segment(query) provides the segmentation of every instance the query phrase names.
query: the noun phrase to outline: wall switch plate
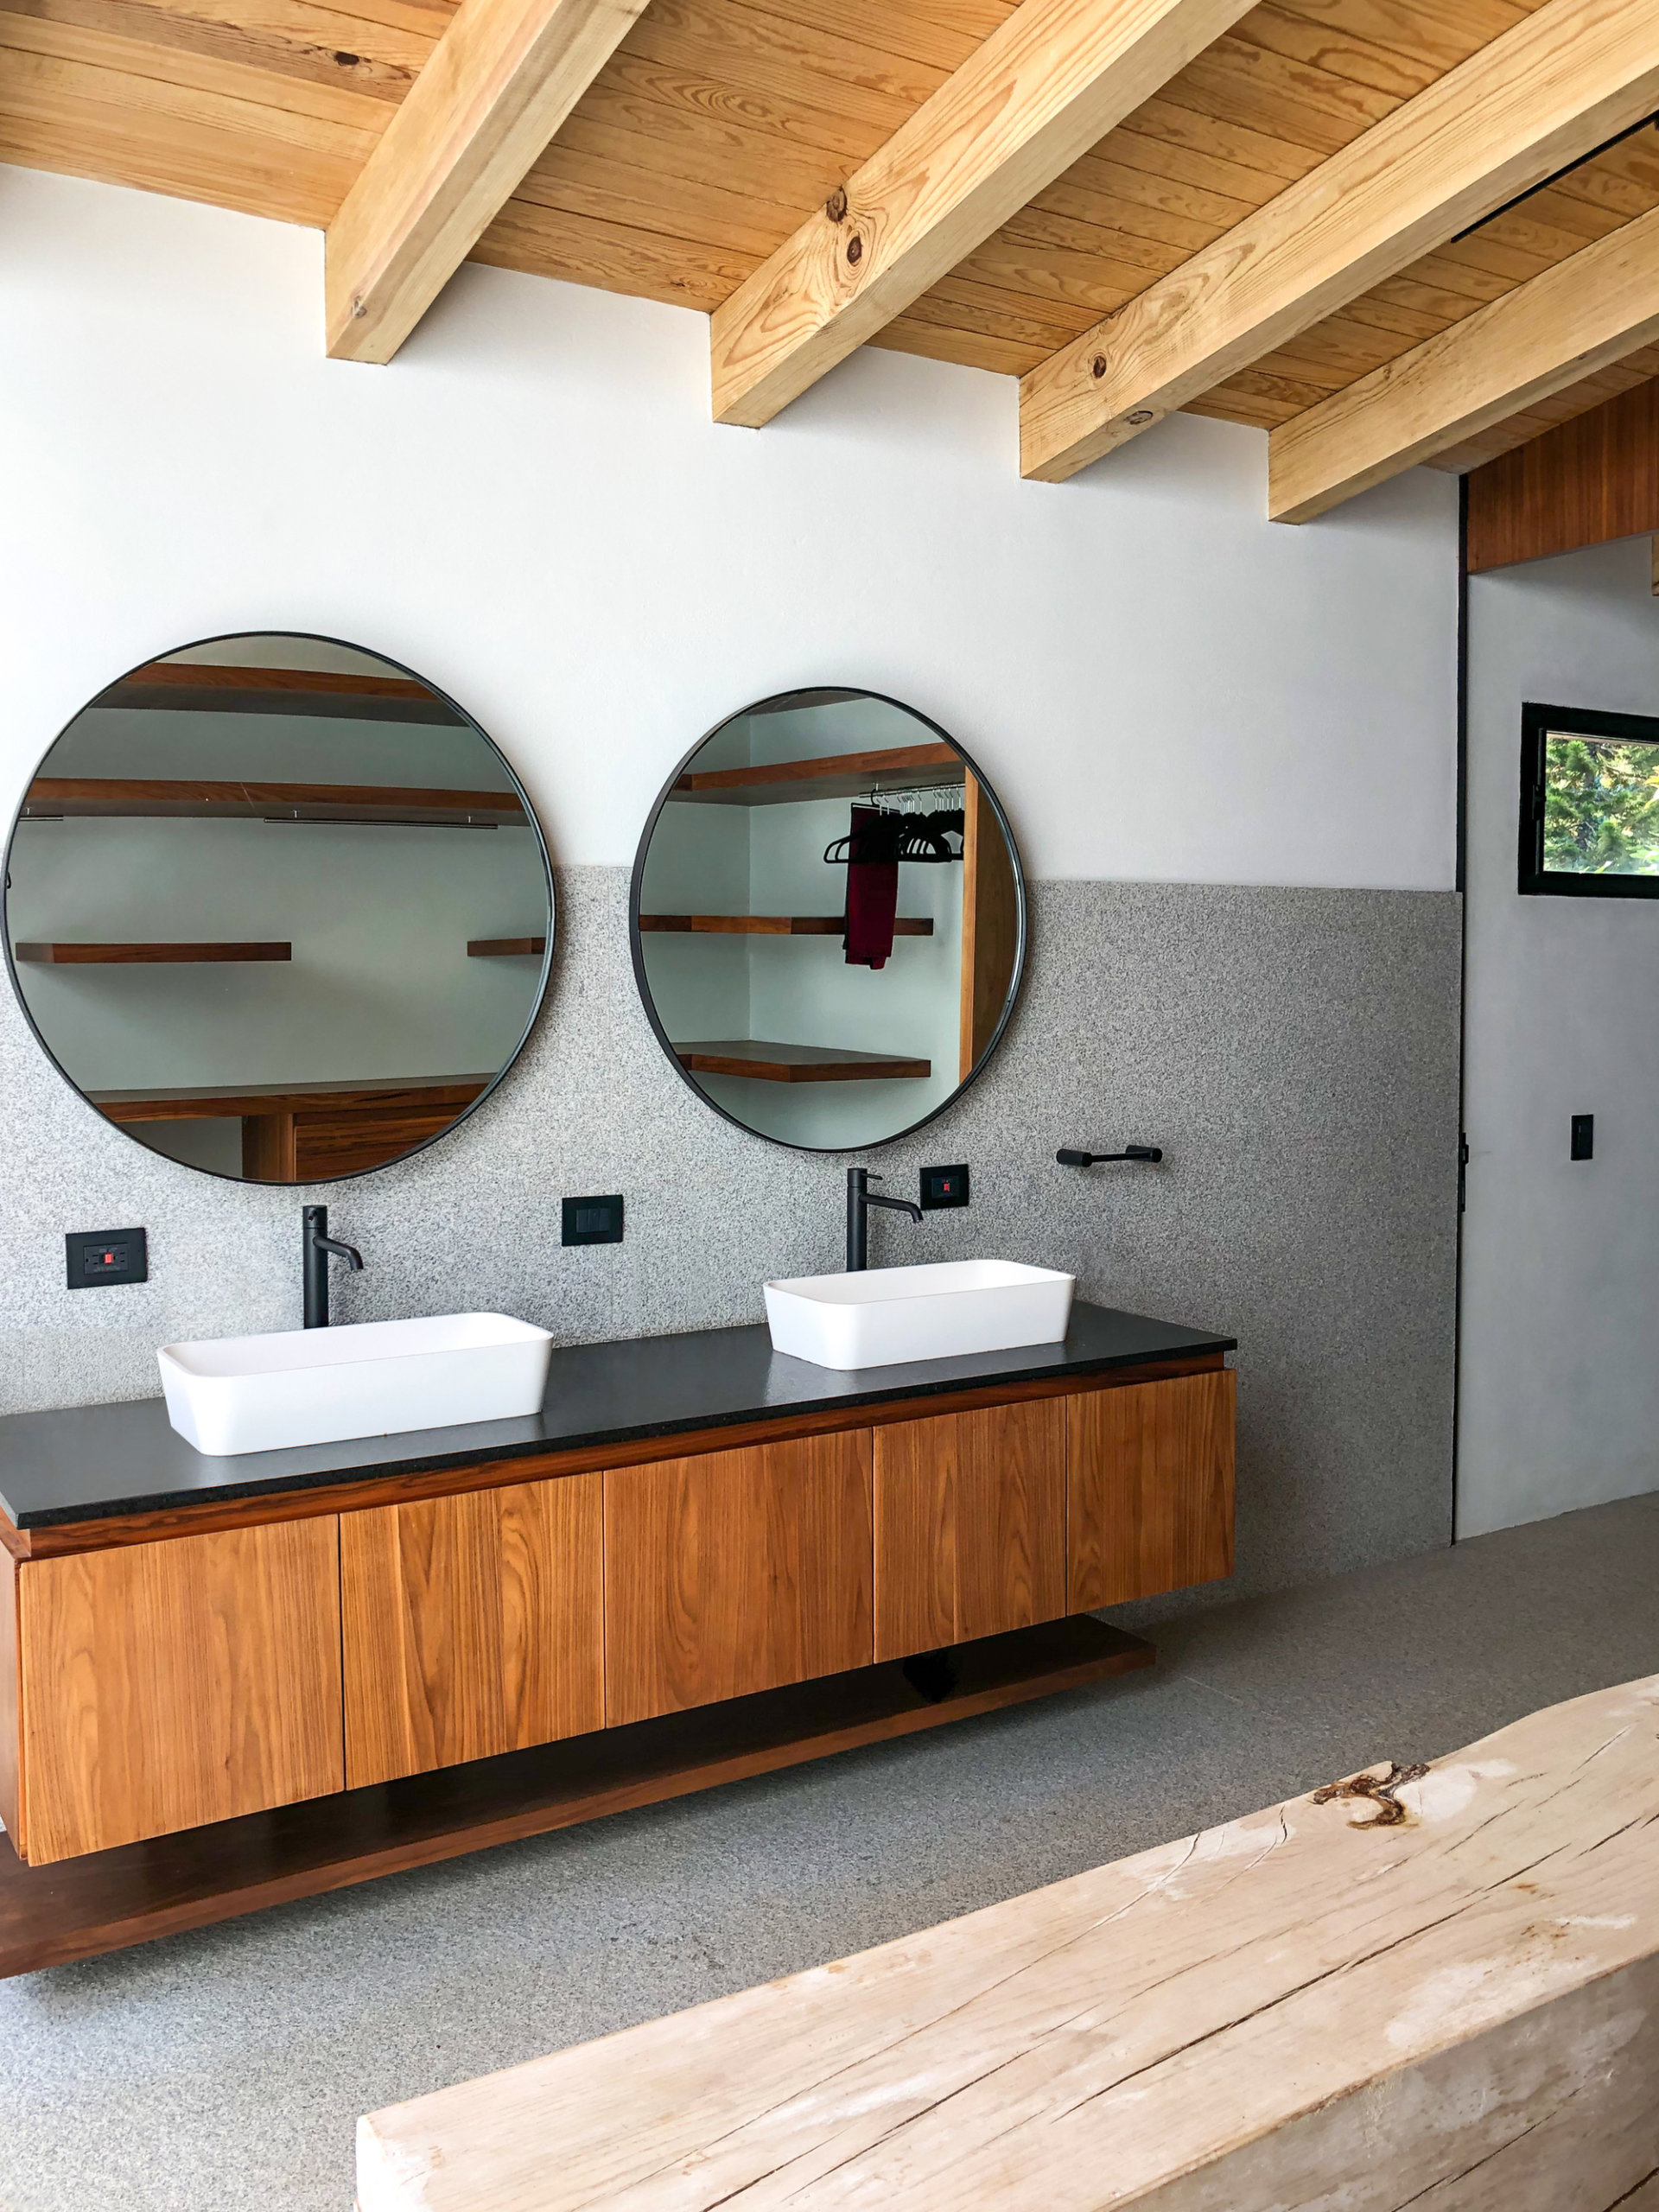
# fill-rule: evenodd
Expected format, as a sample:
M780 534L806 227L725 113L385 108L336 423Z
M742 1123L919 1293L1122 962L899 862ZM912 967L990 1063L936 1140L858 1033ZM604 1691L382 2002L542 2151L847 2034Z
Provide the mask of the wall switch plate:
M607 1196L563 1198L562 1204L562 1242L565 1246L620 1243L624 1234L624 1198L620 1193Z
M920 1172L920 1205L925 1211L968 1206L970 1202L970 1179L969 1166L963 1165L924 1167Z
M1594 1116L1591 1114L1577 1114L1571 1117L1570 1159L1573 1161L1591 1160L1594 1155Z
M146 1230L140 1227L106 1232L73 1232L66 1234L67 1281L70 1290L109 1284L142 1282L148 1280Z

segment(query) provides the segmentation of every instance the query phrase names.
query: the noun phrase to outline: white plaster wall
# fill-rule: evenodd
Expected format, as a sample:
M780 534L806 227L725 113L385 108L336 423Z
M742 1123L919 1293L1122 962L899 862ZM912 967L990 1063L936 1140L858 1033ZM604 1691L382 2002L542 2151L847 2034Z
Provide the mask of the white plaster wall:
M391 367L327 363L321 346L321 238L310 232L74 180L0 168L0 432L8 466L0 576L9 710L0 728L0 802L8 810L50 737L92 692L138 659L210 632L272 626L329 632L407 661L468 706L520 770L563 862L626 862L659 783L696 735L747 700L791 686L845 681L909 699L962 738L1008 805L1030 876L1442 889L1453 880L1455 485L1420 470L1302 531L1264 521L1265 441L1251 430L1179 416L1066 487L1019 480L1014 380L867 349L761 434L709 423L706 321L693 313L484 269L466 269Z
M1659 621L1646 537L1471 579L1470 594L1469 848L1465 994L1465 1122L1471 1147L1464 1255L1459 1529L1466 1535L1659 1487L1659 901L1523 896L1517 893L1520 718L1523 701L1659 716ZM1569 1160L1569 1118L1580 1110L1596 1115L1595 1160Z

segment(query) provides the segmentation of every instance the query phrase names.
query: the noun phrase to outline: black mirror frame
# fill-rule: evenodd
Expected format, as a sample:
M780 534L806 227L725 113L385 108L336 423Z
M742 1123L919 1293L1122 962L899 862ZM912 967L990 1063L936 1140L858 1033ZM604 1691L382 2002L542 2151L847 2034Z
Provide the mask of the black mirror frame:
M415 669L373 648L327 633L272 628L215 633L162 649L109 681L92 699L155 661L203 646L245 637L286 638L324 644L372 657L429 690L492 749L505 772L535 836L547 897L549 918L545 950L531 1007L513 1048L485 1088L441 1131L376 1166L308 1183L269 1183L183 1161L149 1146L102 1113L64 1068L33 1018L16 972L9 912L12 850L29 790L55 747L92 702L90 699L60 728L30 772L8 832L0 889L0 927L6 972L16 1005L48 1063L79 1101L105 1124L155 1158L244 1189L292 1192L356 1181L411 1160L443 1141L486 1103L518 1060L547 1001L556 941L557 913L552 865L545 836L529 794L501 747L464 707Z
M987 799L1007 845L1015 887L1017 923L1013 978L996 1027L975 1066L934 1109L889 1136L848 1146L806 1146L753 1128L711 1097L679 1059L657 1012L645 964L640 920L640 903L645 865L658 822L679 779L707 743L734 720L796 695L803 685L753 701L720 718L682 755L652 804L642 830L631 876L629 903L630 949L637 990L651 1028L675 1073L703 1106L751 1138L819 1158L876 1152L918 1133L955 1106L983 1073L1003 1042L1023 985L1028 944L1028 900L1019 849L1000 798L971 755L944 727L906 701L860 685L824 683L809 688L840 691L888 704L921 724L953 749Z
M1520 894L1659 899L1659 877L1548 870L1543 865L1545 747L1549 731L1659 745L1659 719L1595 710L1567 709L1529 702L1522 704L1517 888Z

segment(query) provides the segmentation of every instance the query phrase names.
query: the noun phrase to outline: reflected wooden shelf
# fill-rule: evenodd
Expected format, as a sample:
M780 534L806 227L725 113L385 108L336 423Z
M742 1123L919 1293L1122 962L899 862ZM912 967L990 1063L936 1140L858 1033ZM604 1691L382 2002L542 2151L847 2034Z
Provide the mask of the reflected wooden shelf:
M640 915L639 926L642 932L842 938L846 927L844 916L664 915ZM895 937L931 937L934 931L933 919L899 918L893 925Z
M39 964L168 964L217 963L290 962L293 950L289 941L262 942L92 944L88 943L17 943L13 950L18 963Z
M468 940L467 950L468 957L502 957L538 956L544 954L547 942L544 935L507 938Z
M469 728L465 717L418 680L355 672L162 662L141 667L110 687L90 703L99 709L302 715L308 717Z
M770 804L856 797L876 789L961 785L966 774L963 761L952 746L943 742L682 775L669 795L679 801L748 805Z
M442 1077L372 1079L365 1081L86 1092L87 1098L111 1120L124 1126L183 1121L240 1119L244 1175L252 1179L276 1182L324 1179L381 1164L439 1134L481 1094L493 1077L480 1074Z
M683 1065L690 1071L788 1084L927 1078L931 1073L931 1060L836 1048L748 1039L677 1043L672 1048Z
M360 823L372 826L527 826L527 814L513 792L391 786L138 779L74 779L37 777L28 789L21 813L25 819L140 818L230 819Z

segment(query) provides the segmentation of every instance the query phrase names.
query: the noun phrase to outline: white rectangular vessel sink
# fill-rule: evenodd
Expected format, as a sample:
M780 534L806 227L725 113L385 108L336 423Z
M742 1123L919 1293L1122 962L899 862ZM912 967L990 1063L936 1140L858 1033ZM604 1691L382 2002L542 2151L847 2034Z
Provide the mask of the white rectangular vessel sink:
M553 1341L549 1332L503 1314L470 1314L370 1323L173 1344L157 1352L170 1424L198 1450L211 1456L225 1456L527 1415L541 1409Z
M769 1281L764 1288L773 1350L831 1369L848 1370L1060 1342L1065 1335L1075 1284L1073 1275L999 1260L977 1259Z

